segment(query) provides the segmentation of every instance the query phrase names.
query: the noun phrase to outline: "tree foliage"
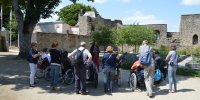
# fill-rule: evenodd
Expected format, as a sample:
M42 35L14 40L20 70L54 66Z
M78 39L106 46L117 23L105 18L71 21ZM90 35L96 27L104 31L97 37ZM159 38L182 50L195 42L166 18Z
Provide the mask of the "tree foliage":
M124 26L120 28L115 31L115 43L119 45L127 44L131 46L135 45L136 46L141 44L143 40L148 40L150 44L155 43L155 35L153 29L150 28L150 27L138 25L132 25L128 26Z
M85 4L77 4L79 3L75 4L68 5L63 8L58 12L59 20L60 20L72 26L76 25L78 21L79 12L80 13L85 13L87 11L94 11L96 16L99 16L99 14L94 7L83 5Z
M10 19L9 15L10 16L11 2L10 0L0 0L0 4L3 5L3 25L2 26L6 28L7 28L6 25L8 22L9 24L9 17Z
M113 45L114 44L113 37L113 33L112 29L109 28L104 26L102 26L98 28L98 31L94 31L92 34L92 40L96 42L101 46L105 46L104 47L109 45Z

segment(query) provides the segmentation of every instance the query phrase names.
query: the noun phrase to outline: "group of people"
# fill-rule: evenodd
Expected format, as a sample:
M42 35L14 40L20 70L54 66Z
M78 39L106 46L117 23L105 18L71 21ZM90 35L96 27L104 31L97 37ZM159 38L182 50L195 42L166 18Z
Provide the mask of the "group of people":
M99 68L99 52L100 52L99 48L96 43L93 43L91 48L90 51L85 48L86 44L83 40L80 44L80 47L74 50L72 53L64 55L61 55L61 53L58 49L58 41L57 43L56 41L52 43L51 48L49 51L50 55L49 56L47 48L43 49L43 51L42 53L37 51L37 43L31 43L31 48L28 52L28 58L30 69L30 87L35 87L36 81L35 83L34 79L36 72L38 60L40 57L44 58L48 57L47 58L50 63L51 75L51 82L52 90L59 90L58 85L58 81L59 73L61 66L61 58L62 56L66 56L71 59L72 59L72 63L76 57L75 57L78 51L81 51L82 53L83 63L83 67L79 67L82 66L82 65L78 65L74 66L75 80L75 91L77 94L81 94L85 95L88 94L88 91L86 91L86 68L85 66L93 61L97 67L98 71L100 71Z
M140 66L140 62L141 58L149 52L150 52L151 56L149 57L151 57L151 61L149 65L143 65L144 71L145 84L146 88L147 96L150 96L148 97L152 98L154 97L152 88L154 81L155 65L155 60L160 59L155 57L155 58L154 60L153 55L152 48L148 45L148 41L146 40L145 39L139 49L139 64ZM176 47L175 45L171 45L170 50L168 54L165 59L168 63L168 72L169 88L169 93L173 93L177 91L177 87L176 82L177 84L176 77L176 72L178 64L177 62L178 56L177 57Z
M79 48L75 49L73 52L66 56L72 60L76 58L78 52L82 53L83 66L84 67L79 67L82 66L82 65L78 65L74 66L75 80L75 90L76 94L80 94L85 95L89 93L86 89L86 68L85 66L92 60L95 64L97 68L98 71L100 71L99 64L99 55L100 51L98 45L94 42L91 47L90 50L86 49L86 42L82 41ZM113 52L113 47L111 46L107 46L106 51L108 52L103 55L102 60L102 69L104 80L104 92L106 93L111 91L110 86L110 82L114 79L116 64L118 61L115 54ZM59 50L58 49L58 42L53 42L49 51L51 55L48 55L47 50L47 49L43 50L43 54L45 54L46 55L42 57L48 57L49 63L50 61L51 75L51 82L52 90L58 90L58 74L60 69L61 63L61 54ZM178 57L176 51L176 46L172 45L170 51L167 56L165 60L168 61L168 71L169 87L169 91L170 93L178 91L177 90L176 79L177 59ZM151 61L149 65L143 65L144 70L144 74L146 90L147 94L150 98L154 97L152 88L155 70L155 59L151 55ZM30 87L35 87L35 83L34 79L36 71L38 58L42 55L37 50L37 43L33 43L31 44L31 48L29 51L29 56L30 76ZM152 55L152 48L148 45L148 41L146 40L145 39L139 49L139 58L138 63L140 66L140 61L143 55L144 56L148 51Z

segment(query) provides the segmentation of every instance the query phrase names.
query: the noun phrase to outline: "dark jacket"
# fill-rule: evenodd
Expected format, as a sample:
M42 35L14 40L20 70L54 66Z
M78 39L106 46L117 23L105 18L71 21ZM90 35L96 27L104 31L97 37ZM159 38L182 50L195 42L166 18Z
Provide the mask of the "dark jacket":
M32 63L37 64L38 60L38 56L37 58L33 58L32 55L38 54L38 51L36 50L30 49L29 52L28 56L29 54L28 59L29 63Z
M53 48L51 49L50 49L51 63L54 63L61 64L61 55L59 50Z
M103 68L106 67L115 68L116 66L117 60L115 55L111 53L106 53L105 55L104 53L102 60Z

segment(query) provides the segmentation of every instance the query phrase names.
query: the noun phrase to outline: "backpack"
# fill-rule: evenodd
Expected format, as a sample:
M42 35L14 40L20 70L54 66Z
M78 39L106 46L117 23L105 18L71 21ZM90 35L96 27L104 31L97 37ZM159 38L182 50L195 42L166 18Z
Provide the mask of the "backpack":
M82 50L82 51L77 49L77 50L74 56L73 65L75 68L83 68L84 66L83 56L83 52L85 49Z
M147 53L141 57L140 62L141 64L147 66L151 64L151 59L150 46L149 49Z
M155 81L159 81L161 78L161 73L160 69L156 69L155 72L155 76L154 77Z

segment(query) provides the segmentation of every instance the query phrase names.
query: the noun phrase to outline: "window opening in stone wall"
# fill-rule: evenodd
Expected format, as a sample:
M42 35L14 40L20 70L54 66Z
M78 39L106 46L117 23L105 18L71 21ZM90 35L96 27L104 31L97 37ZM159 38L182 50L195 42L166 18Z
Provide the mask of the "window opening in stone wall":
M160 31L158 30L156 30L154 31L156 40L159 40L160 38Z
M198 44L198 36L195 34L193 37L193 45Z

